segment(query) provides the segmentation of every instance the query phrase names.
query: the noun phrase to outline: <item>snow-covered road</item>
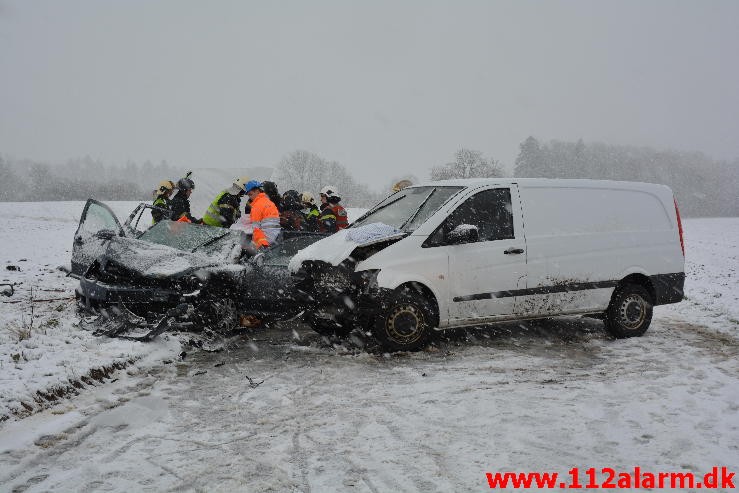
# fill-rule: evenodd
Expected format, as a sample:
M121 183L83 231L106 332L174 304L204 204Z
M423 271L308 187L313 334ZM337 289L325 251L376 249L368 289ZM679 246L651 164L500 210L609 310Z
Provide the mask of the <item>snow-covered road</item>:
M351 345L332 346L301 325L255 332L237 339L227 351L212 353L189 349L182 360L174 337L164 337L155 345L99 339L78 327L71 301L36 305L34 332L19 342L17 334L29 312L28 289L33 286L50 297L65 297L75 284L53 268L66 260L81 204L0 204L0 214L10 218L2 232L4 262L22 269L4 272L4 279L24 282L10 304L0 305L0 402L7 410L45 385L67 381L102 363L135 358L136 362L41 412L0 422L0 491L487 491L486 471L551 471L566 475L571 468L606 467L622 470L708 472L714 465L739 470L739 294L738 283L739 218L685 220L687 252L687 302L656 308L654 322L644 337L617 341L607 336L599 321L585 319L533 322L449 333L434 352L390 355L370 354ZM116 204L116 210L129 210L130 204ZM48 210L56 211L56 220L48 219Z
M146 377L122 378L93 394L74 399L52 413L43 413L7 425L2 433L5 450L0 456L0 486L9 491L185 491L481 491L487 488L485 472L529 470L569 471L573 467L612 467L618 470L687 471L703 473L715 465L739 466L739 344L735 339L669 318L659 318L645 337L625 341L608 339L598 322L578 320L532 324L526 329L513 325L489 331L467 332L442 343L438 352L385 357L321 346L316 336L298 329L299 342L289 327L222 353L197 353L159 368Z

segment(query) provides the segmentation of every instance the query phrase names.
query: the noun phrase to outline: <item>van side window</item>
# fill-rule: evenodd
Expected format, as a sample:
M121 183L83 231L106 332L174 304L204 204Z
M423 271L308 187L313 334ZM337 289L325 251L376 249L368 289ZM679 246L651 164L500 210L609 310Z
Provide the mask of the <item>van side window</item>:
M436 231L429 238L423 246L430 247L448 244L447 238L450 232L460 225L469 225L477 227L480 242L515 238L514 232L510 188L499 188L480 192L471 197L453 211Z

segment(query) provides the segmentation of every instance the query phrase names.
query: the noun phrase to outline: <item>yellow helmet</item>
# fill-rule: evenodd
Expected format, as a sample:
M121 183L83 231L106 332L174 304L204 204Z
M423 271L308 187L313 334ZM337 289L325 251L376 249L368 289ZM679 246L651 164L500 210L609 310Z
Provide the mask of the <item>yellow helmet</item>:
M160 182L156 191L156 196L160 196L174 189L174 185L172 181L168 180L164 180Z

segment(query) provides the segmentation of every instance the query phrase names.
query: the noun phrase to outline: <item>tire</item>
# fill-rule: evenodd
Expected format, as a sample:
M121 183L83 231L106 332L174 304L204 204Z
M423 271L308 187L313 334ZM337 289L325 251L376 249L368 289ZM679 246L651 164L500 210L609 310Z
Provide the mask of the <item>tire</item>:
M615 337L620 338L636 337L644 334L650 325L653 311L652 299L648 292L643 286L636 284L625 284L616 288L605 314L605 327L608 332Z
M382 348L388 351L415 351L425 348L432 337L434 318L430 303L421 293L407 289L391 293L382 304L379 311L374 320L372 334Z
M306 321L314 331L321 335L329 337L346 337L353 329L352 325L348 323L346 324L342 324L334 320L317 317L313 316L306 317Z

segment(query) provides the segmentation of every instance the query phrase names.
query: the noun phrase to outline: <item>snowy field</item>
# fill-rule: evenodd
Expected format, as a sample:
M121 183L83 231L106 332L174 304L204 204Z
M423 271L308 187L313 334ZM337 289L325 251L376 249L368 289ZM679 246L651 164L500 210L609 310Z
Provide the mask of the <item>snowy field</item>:
M739 218L684 220L687 260L686 302L656 308L654 322L643 338L614 341L595 320L573 319L507 325L448 333L431 352L389 355L368 354L352 344L330 344L301 325L256 331L234 340L225 352L212 353L184 348L172 336L147 344L97 338L82 328L71 299L76 282L55 268L69 262L72 238L83 204L77 203L0 203L0 282L22 283L12 297L0 296L0 420L0 491L486 491L486 471L552 471L566 474L572 467L610 467L621 470L708 472L713 466L739 467ZM81 379L84 384L56 400L53 392ZM113 208L123 219L135 203L112 203Z

